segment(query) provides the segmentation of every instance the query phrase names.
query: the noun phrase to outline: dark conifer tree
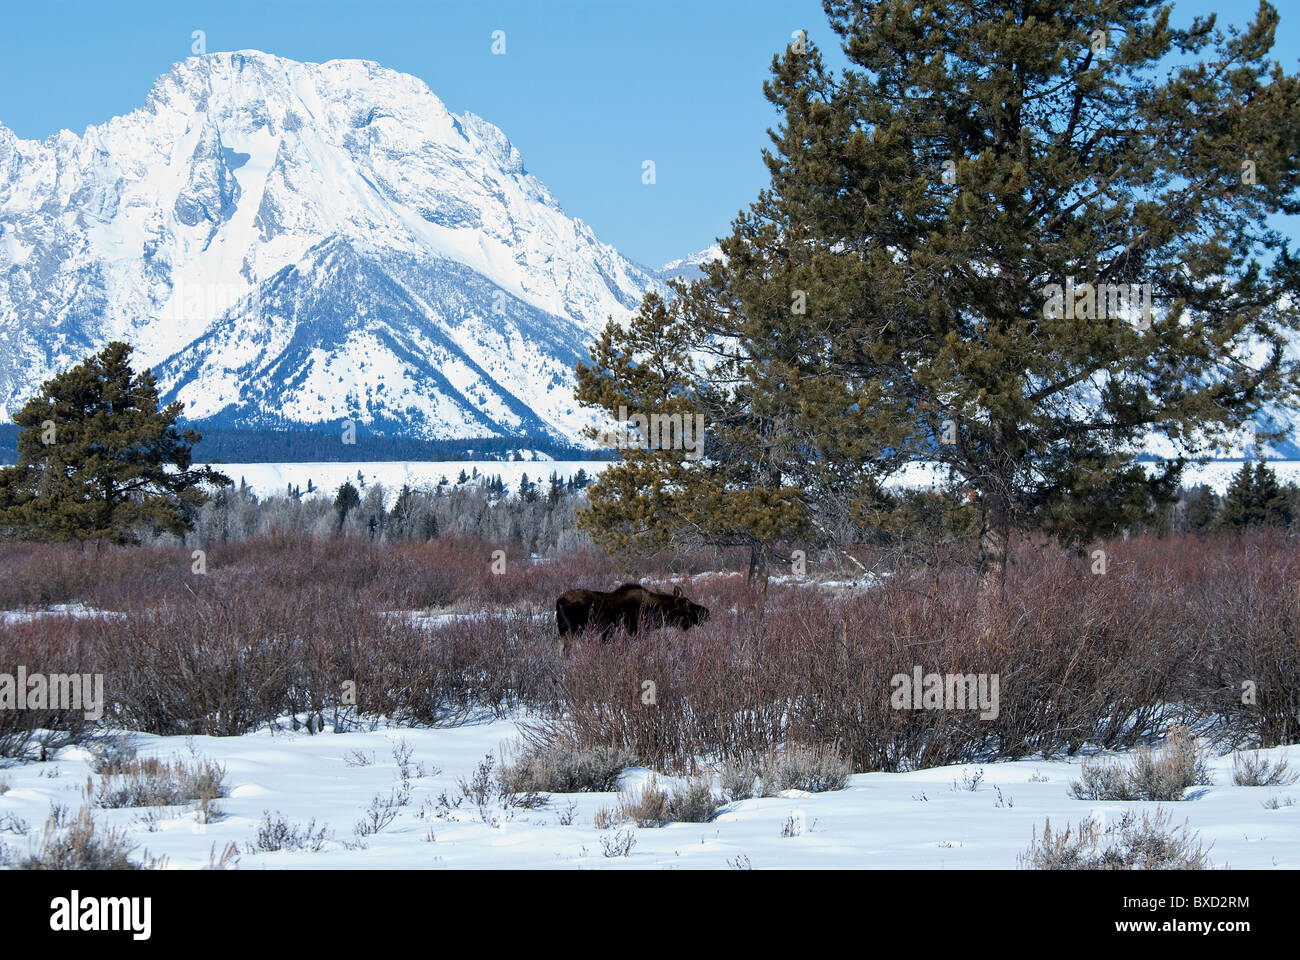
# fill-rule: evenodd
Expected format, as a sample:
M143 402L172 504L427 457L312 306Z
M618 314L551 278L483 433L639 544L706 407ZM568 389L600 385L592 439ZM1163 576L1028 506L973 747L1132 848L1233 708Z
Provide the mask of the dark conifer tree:
M340 485L333 504L337 519L338 529L342 529L349 513L361 506L361 498L357 489L350 480L346 480Z
M137 375L130 366L131 346L115 341L94 356L47 381L13 418L20 428L17 465L0 470L0 527L26 539L135 543L141 530L182 534L191 527L194 513L207 497L201 485L228 486L230 479L207 468L191 469L191 450L202 437L192 429L182 431L176 426L184 407L178 402L160 408L156 382L149 370Z
M1004 581L1010 536L1016 529L1045 529L1067 541L1084 542L1138 520L1173 495L1181 459L1149 472L1134 455L1153 434L1187 455L1212 449L1271 403L1294 403L1300 377L1284 346L1300 324L1295 302L1300 274L1288 242L1265 219L1270 212L1300 213L1300 82L1272 56L1278 12L1265 2L1245 31L1219 31L1212 17L1175 30L1167 5L1153 0L826 0L824 5L850 65L836 74L811 43L795 42L776 61L765 93L782 115L766 157L772 183L735 222L706 278L667 306L649 297L627 330L607 329L579 377L579 400L607 411L709 412L709 454L697 464L660 453L629 452L593 486L590 530L616 548L640 539L750 542L758 561L775 538L822 529L843 508L867 523L877 511L879 483L913 462L938 461L975 517L981 582L990 597Z

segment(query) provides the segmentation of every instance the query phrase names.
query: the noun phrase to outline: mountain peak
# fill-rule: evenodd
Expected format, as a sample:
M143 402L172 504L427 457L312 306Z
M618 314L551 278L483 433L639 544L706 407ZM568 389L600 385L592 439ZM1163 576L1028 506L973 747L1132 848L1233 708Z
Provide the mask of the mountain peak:
M529 429L576 440L587 416L572 400L572 368L608 316L624 316L659 281L567 216L545 186L525 170L520 153L498 127L470 112L452 115L422 80L363 59L302 63L252 49L190 57L156 80L143 107L75 135L65 132L39 144L0 135L0 279L0 339L20 349L0 352L0 406L13 410L48 376L114 338L134 343L140 364L153 366L167 395L186 399L193 413L233 422L321 422L343 414L425 436L478 436Z
M715 243L695 253L668 262L655 271L655 276L664 281L675 279L690 281L704 276L704 265L723 258L721 247Z

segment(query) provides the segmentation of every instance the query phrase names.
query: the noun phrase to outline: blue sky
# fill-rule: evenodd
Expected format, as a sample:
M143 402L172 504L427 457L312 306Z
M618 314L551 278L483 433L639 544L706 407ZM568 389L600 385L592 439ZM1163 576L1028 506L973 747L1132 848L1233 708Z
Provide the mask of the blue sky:
M824 48L834 43L818 0L532 0L352 0L250 0L138 2L134 0L2 0L0 19L0 121L26 139L41 139L63 127L77 131L140 106L154 78L190 54L193 30L205 30L208 52L252 48L299 60L366 58L421 77L452 111L471 110L501 127L521 151L526 167L546 183L570 215L580 217L626 254L652 267L710 244L767 181L760 153L775 117L760 90L773 54L801 27ZM1243 24L1257 8L1256 0L1176 0L1176 21L1217 10L1221 20ZM1293 72L1300 54L1300 3L1276 0L1283 19L1275 55ZM658 181L650 187L641 182L642 161L654 160ZM505 30L506 55L491 54L494 30Z

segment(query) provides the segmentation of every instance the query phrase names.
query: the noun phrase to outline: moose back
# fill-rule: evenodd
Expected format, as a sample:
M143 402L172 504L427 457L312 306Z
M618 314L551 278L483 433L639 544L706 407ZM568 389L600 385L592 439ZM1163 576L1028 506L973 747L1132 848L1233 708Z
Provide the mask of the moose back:
M563 653L567 655L572 635L589 628L600 630L602 642L607 642L615 629L621 626L631 635L640 627L673 626L684 631L709 619L709 610L683 596L680 587L675 587L671 594L651 591L635 583L627 583L610 592L576 589L565 592L556 600L556 622Z

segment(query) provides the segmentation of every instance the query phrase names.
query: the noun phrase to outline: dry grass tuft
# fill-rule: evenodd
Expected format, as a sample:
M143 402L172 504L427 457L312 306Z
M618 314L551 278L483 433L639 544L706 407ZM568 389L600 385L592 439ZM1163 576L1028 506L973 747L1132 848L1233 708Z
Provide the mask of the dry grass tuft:
M225 795L225 768L219 764L204 759L189 763L179 758L169 762L151 757L117 761L101 764L99 785L89 784L89 797L96 806L104 808L145 807L182 805L197 801L204 812L211 809L212 801Z
M1180 801L1186 789L1193 785L1212 783L1206 757L1186 727L1175 727L1168 733L1160 750L1155 751L1145 747L1138 749L1130 768L1113 761L1084 762L1080 780L1071 784L1071 795L1077 799L1098 801Z
M104 828L96 822L91 808L84 807L70 817L61 809L55 809L48 820L38 845L25 857L12 864L15 868L25 870L125 870L160 869L166 865L164 859L150 857L146 851L140 861L130 859L136 846L127 840L125 831Z
M1234 755L1233 764L1233 783L1239 786L1287 786L1296 782L1297 775L1289 770L1289 764L1284 758L1272 763L1258 751L1241 752Z
M1067 827L1063 832L1053 833L1049 819L1045 824L1041 838L1035 838L1026 852L1019 858L1022 868L1045 870L1209 870L1208 853L1185 825L1178 831L1169 829L1169 814L1157 808L1154 814L1143 814L1140 822L1133 811L1126 812L1121 820L1106 827L1091 819L1085 820L1076 828Z

